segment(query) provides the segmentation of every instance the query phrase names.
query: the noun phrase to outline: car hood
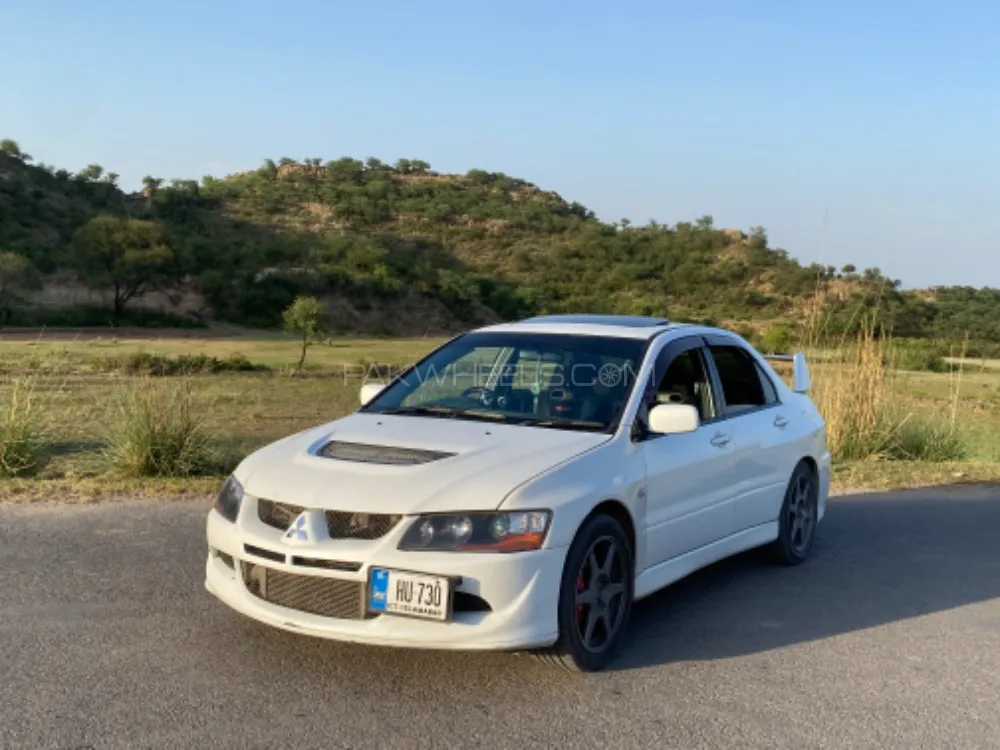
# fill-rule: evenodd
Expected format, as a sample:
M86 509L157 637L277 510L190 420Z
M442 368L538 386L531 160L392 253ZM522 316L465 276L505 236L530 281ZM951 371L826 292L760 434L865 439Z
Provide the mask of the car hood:
M333 422L289 437L258 450L242 463L235 473L249 495L302 506L358 512L408 514L462 510L496 510L513 489L550 468L610 440L607 434L489 423L458 419L357 413ZM432 451L451 455L417 456L418 464L378 463L385 460L385 451L379 448L390 448L395 455L402 451ZM318 452L334 440L343 457L329 458Z

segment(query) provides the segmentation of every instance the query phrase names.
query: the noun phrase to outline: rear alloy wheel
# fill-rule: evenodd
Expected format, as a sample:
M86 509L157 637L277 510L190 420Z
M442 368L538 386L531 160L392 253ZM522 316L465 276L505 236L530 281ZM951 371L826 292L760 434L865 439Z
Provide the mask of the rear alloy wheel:
M779 536L772 547L780 563L791 565L801 564L808 556L814 540L817 521L818 486L814 472L806 463L800 463L793 474L786 491L779 521Z
M592 671L602 669L612 661L627 624L633 599L634 579L633 555L627 536L619 523L608 515L597 515L586 521L569 549L563 574L558 609L560 636L555 646L536 655L543 661L553 662L575 671Z

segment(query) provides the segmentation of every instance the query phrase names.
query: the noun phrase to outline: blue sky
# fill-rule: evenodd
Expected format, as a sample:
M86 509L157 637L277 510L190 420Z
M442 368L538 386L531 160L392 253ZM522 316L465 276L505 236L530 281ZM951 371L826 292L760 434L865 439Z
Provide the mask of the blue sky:
M0 137L12 137L38 160L75 170L93 161L121 174L124 186L135 187L143 175L192 178L257 167L265 156L423 158L440 172L483 168L521 177L593 208L600 218L673 223L712 214L718 227L765 226L772 243L805 261L878 267L908 287L941 284L1000 285L1000 36L1000 2L889 0L688 2L493 1L175 0L169 3L34 0L1 7Z

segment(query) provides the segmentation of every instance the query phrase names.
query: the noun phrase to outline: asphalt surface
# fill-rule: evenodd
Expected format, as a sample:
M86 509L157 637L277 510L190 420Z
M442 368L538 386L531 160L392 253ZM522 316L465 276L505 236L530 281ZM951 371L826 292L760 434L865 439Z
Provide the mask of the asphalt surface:
M775 567L753 552L709 568L636 606L628 646L613 670L595 675L570 675L517 655L422 652L344 645L268 629L227 609L203 590L204 507L187 505L0 506L0 748L454 748L605 747L626 748L1000 748L1000 492L968 488L835 498L818 538L814 558L798 568Z

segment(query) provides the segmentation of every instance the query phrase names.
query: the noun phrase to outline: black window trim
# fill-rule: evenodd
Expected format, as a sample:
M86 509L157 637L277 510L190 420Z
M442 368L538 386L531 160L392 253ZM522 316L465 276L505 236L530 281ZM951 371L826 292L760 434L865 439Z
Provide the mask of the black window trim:
M707 334L703 336L705 353L717 405L721 403L723 407L713 423L755 414L766 410L781 407L782 403L779 392L758 362L756 356L743 344L734 338L717 334ZM776 401L751 409L746 409L734 414L726 414L726 403L720 377L711 352L711 346L741 348L751 359L758 377L767 377L776 396ZM761 390L767 398L762 383Z

